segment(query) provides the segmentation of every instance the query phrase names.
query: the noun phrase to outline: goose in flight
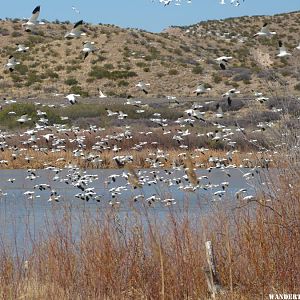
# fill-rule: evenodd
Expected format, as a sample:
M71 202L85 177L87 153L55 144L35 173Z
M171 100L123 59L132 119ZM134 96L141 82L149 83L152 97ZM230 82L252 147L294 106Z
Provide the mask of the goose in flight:
M25 115L22 115L18 120L17 118L17 122L21 123L19 124L24 124L26 122L31 120L31 117L30 119L26 113Z
M79 8L78 10L75 6L72 6L72 9L75 13L80 14Z
M99 94L99 98L107 98L107 94L106 96L98 87L97 89Z
M36 26L36 25L40 24L44 24L44 22L40 22L37 20L39 16L40 12L40 6L37 6L32 12L32 16L30 18L26 23L22 24L22 27L24 27L26 32L31 32Z
M269 30L269 26L268 23L265 23L259 32L258 32L253 36L255 37L260 36L258 37L263 36L261 37L276 35L276 32L272 32Z
M217 104L216 106L217 112L215 113L215 117L219 118L223 118L224 114L221 106L219 105L221 104Z
M145 84L143 81L139 81L137 85L136 83L136 87L137 87L141 90L146 94L148 94L148 92L146 88L146 86L150 86L150 85L149 83Z
M9 70L11 72L13 72L15 68L16 65L20 64L20 62L16 61L15 57L11 55L8 60L7 65L6 63L5 68Z
M74 105L73 104L77 103L77 101L76 97L80 97L80 95L78 94L70 94L66 96L65 99L68 99L70 103L70 104Z
M198 97L200 94L206 93L206 92L211 90L211 88L205 88L204 84L199 85L196 89L196 90L193 91L194 94L195 92Z
M230 56L222 56L220 57L216 59L215 58L216 62L220 65L219 66L222 70L226 70L227 67L230 59L232 59L232 57Z
M161 3L165 6L169 5L172 1L173 0L160 0L160 4Z
M221 96L224 98L226 97L227 98L227 102L230 107L232 104L232 97L233 97L238 94L240 94L240 91L239 91L234 88L229 90Z
M288 53L286 50L285 46L283 45L282 41L280 41L278 42L279 46L279 54L277 54L277 57L281 57L290 56L291 54L292 53Z
M16 51L17 52L24 52L22 53L28 52L26 51L30 48L29 47L25 47L25 45L21 44L16 44L17 48L18 47Z
M215 59L217 62L220 62L224 60L228 61L234 57L231 56L222 56Z
M93 53L98 50L95 46L94 44L96 43L92 42L86 41L84 42L83 43L83 47L82 51L84 54L84 60L86 59L89 54L89 53Z
M83 20L81 20L74 24L74 25L71 31L65 34L65 38L70 39L79 37L84 36L87 34L81 30L81 25L83 25Z
M225 93L223 94L222 95L223 99L224 97L228 97L236 94L240 94L240 91L239 91L234 88L229 90Z
M300 50L300 42L299 45L294 49Z

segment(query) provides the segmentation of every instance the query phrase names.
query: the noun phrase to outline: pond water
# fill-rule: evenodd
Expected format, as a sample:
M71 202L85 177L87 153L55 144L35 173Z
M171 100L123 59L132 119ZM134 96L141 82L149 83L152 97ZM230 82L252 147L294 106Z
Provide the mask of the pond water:
M141 170L139 176L144 182L143 187L134 189L127 181L122 170L81 170L67 169L57 172L57 170L40 170L34 171L34 176L26 170L0 170L0 237L2 241L12 240L22 244L24 239L35 239L40 229L50 223L54 217L59 221L67 210L72 212L74 219L74 228L79 225L80 220L75 217L84 211L88 212L91 216L108 211L114 208L120 220L124 218L130 219L133 214L146 208L149 214L155 215L162 219L169 210L184 211L199 215L208 213L215 203L226 203L226 205L234 205L236 192L245 187L243 197L249 195L255 195L262 182L262 171L258 172L248 169L239 169L235 168L225 170L214 169L209 172L205 170L198 170L197 175L200 179L200 187L193 191L188 187L188 183L184 178L184 172L179 170L170 174L165 170L149 170ZM84 193L78 183L78 178L88 178L84 190L90 189L94 195L88 201L80 199L78 195ZM54 191L58 201L49 201ZM115 175L115 182L110 176ZM136 201L133 199L140 194ZM39 188L44 185L45 189ZM174 202L177 204L168 205ZM165 199L174 199L169 201Z

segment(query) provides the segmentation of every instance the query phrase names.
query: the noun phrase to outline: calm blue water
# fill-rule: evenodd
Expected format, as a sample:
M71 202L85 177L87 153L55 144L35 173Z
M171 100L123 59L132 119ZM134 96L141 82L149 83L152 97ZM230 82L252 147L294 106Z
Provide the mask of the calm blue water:
M39 170L35 172L38 178L31 180L25 178L30 174L25 170L0 170L0 234L1 242L5 241L16 242L24 248L27 244L23 241L33 241L38 238L39 232L44 228L51 225L52 221L60 222L67 211L72 213L75 231L80 222L80 214L87 211L91 217L113 210L120 220L124 219L129 220L146 211L151 215L163 219L170 209L179 213L187 211L192 214L201 215L211 212L216 203L223 203L227 206L234 205L235 193L242 188L248 189L243 196L255 195L257 187L261 186L260 174L253 172L254 176L250 175L248 180L242 175L252 171L248 169L228 169L225 174L222 170L215 169L210 172L206 170L198 170L196 175L209 177L200 180L200 188L194 191L187 191L180 187L185 187L189 184L183 177L183 171L176 171L170 175L161 169L157 175L157 184L153 183L154 177L150 170L142 170L140 176L145 182L142 188L133 189L122 176L123 170L86 170L85 174L81 171L81 175L98 175L87 183L85 188L94 188L94 197L87 201L76 198L75 195L83 192L77 187L72 185L72 178L75 185L77 177L72 177L73 172L65 170L57 174L50 170ZM60 196L59 202L48 201L53 190ZM213 193L223 190L222 185L225 181L229 183L225 187L225 193L220 197ZM42 191L33 187L40 184L46 184L51 187ZM163 200L172 198L176 201L175 205L167 206ZM120 187L119 193L114 198L109 190ZM155 201L150 206L147 197L156 196ZM119 175L114 182L108 178L113 174ZM135 202L133 198L138 195L144 195ZM23 194L27 192L35 192L32 196ZM15 179L12 184L8 179ZM96 202L95 197L100 201ZM178 183L180 178L182 182Z

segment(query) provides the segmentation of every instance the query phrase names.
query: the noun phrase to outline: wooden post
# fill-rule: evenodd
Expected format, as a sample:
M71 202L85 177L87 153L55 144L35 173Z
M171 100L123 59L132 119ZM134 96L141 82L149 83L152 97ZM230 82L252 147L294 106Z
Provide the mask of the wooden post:
M209 290L211 294L212 299L216 299L216 295L221 292L221 287L219 279L217 273L215 259L213 251L213 247L211 241L206 241L205 244L207 261L208 265L208 269L205 269L205 273Z

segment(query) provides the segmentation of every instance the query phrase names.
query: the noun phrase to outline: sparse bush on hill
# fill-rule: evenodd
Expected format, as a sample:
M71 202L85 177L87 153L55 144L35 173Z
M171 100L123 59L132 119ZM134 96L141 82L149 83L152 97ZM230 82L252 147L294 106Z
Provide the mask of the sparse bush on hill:
M135 72L131 71L121 71L117 70L113 71L110 71L102 67L94 66L96 67L93 67L91 72L89 72L89 76L90 76L97 79L101 79L105 78L113 80L122 79L126 79L128 78L137 76L137 74Z
M42 81L40 76L38 75L34 72L29 72L31 73L28 73L26 80L27 78L27 80L25 84L26 86L30 86L35 83L40 82Z
M215 73L212 75L213 82L217 84L221 82L222 80L222 78L219 74Z
M174 69L170 69L168 72L168 74L172 76L177 75L179 74L178 70Z
M73 85L73 87L72 85L69 91L71 93L78 94L82 97L88 97L89 95L90 94L86 91L82 90L82 88L81 87L77 85Z
M11 34L11 36L15 38L18 37L23 36L23 34L21 32L17 31L13 31Z
M74 78L69 78L65 80L64 83L71 86L73 85L77 85L78 83L78 81Z
M203 72L203 68L199 65L195 66L192 70L192 73L197 74L202 74Z
M295 90L300 91L300 82L298 85L297 83L294 87Z
M118 82L118 86L121 87L125 87L129 86L129 82L124 80L121 80Z

